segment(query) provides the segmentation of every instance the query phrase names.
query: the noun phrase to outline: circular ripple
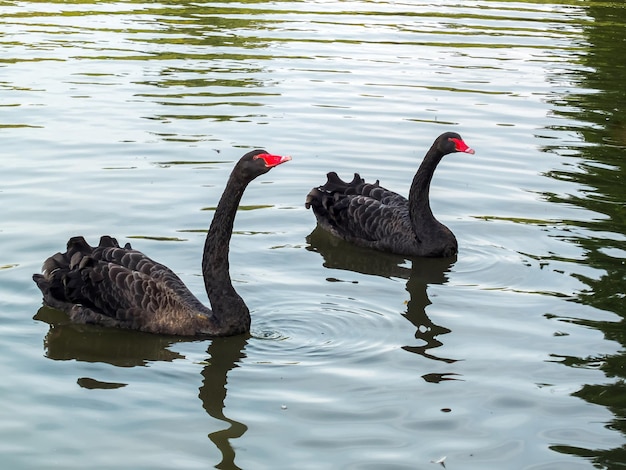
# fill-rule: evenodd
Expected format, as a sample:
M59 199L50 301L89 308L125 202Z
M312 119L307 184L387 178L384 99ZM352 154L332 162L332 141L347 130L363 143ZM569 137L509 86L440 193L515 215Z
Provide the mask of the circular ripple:
M401 347L402 334L394 338L399 329L396 325L407 324L400 314L403 304L398 301L398 311L392 312L366 307L351 299L343 299L329 299L324 304L306 305L299 301L278 303L266 307L263 312L253 312L253 326L251 332L252 337L247 348L249 355L260 361L274 363L308 363L348 357L359 358L379 354L383 351Z
M481 289L522 293L560 295L571 295L571 290L567 268L567 263L561 260L555 261L539 256L492 245L474 246L464 251L458 262L454 267L453 281L454 285L475 286ZM563 275L560 279L555 273Z
M458 274L471 275L473 276L482 273L491 272L507 259L513 256L519 259L517 254L495 246L489 245L472 245L464 248L454 267L454 272Z
M534 291L542 289L540 281L542 275L540 263L531 257L523 255L516 251L502 247L490 245L482 245L469 248L464 250L462 255L454 267L454 273L451 277L455 285L475 286L484 289L516 291Z

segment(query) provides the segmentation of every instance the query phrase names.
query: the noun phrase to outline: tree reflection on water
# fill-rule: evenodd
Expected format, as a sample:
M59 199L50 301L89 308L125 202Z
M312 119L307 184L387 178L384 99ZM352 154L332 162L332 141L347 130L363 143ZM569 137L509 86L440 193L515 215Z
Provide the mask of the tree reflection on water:
M567 235L567 241L579 245L584 251L585 264L600 270L603 274L596 278L580 274L573 275L589 287L578 294L575 301L601 310L613 312L622 319L616 322L581 319L563 319L602 331L606 339L619 342L626 350L626 305L625 301L626 267L624 260L626 256L626 184L626 89L623 84L623 78L626 74L626 22L622 3L590 1L586 5L587 14L594 19L583 26L589 47L580 60L586 68L570 78L585 92L564 94L553 101L555 114L565 116L574 124L558 130L574 133L583 137L584 141L572 147L545 146L543 151L572 156L572 165L547 174L552 178L576 183L583 189L574 194L544 194L545 198L551 202L574 205L600 214L592 220L565 220L566 225L577 228ZM612 383L585 385L573 394L589 402L604 406L616 416L608 426L626 435L626 354L586 357L554 356L556 360L569 367L602 369L606 376L615 379ZM571 446L553 446L554 450L591 459L605 469L626 462L626 448L606 449L587 449Z

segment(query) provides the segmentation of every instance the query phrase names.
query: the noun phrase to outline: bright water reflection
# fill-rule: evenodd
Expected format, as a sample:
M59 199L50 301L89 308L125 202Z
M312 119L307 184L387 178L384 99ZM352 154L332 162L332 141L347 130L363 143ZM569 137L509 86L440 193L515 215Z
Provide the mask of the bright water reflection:
M624 28L621 5L608 2L370 2L325 0L314 2L0 2L0 132L2 136L0 197L0 347L1 397L0 451L6 468L324 468L428 468L445 456L446 468L615 468L624 463L624 283L625 279L624 160ZM250 185L237 219L231 250L231 275L254 316L251 336L207 341L191 341L68 324L60 313L43 307L30 275L72 235L83 234L93 243L104 232L125 240L174 269L196 294L201 294L200 257L205 231L233 161L251 146L294 155L293 161ZM354 172L405 194L418 162L434 138L445 130L457 130L478 153L474 156L449 155L437 171L431 194L434 212L456 233L461 248L457 259L413 261L353 248L314 229L314 217L303 208L304 195L332 169L346 178Z

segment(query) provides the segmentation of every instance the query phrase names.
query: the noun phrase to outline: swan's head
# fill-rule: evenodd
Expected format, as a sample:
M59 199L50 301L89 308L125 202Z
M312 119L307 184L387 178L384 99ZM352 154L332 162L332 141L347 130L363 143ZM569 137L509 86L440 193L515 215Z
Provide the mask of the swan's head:
M459 134L452 132L446 132L440 136L437 140L437 146L440 151L445 155L446 154L457 152L462 152L470 154L474 154L476 152L466 144L463 140Z
M253 179L267 172L274 167L291 160L291 156L283 156L271 154L266 151L261 149L257 149L247 153L240 159L236 166L243 174L247 179Z

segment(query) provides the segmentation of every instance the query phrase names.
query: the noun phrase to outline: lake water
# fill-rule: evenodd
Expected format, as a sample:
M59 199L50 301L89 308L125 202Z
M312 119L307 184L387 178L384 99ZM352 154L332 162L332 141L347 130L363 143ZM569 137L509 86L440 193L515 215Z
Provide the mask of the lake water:
M237 2L0 2L0 363L0 459L5 469L199 469L438 469L560 469L623 468L626 464L625 254L626 46L623 4L597 1L457 2L319 0L314 2L252 0ZM196 341L70 324L62 313L42 307L41 296L31 278L46 257L63 249L68 237L81 234L93 243L107 233L173 268L199 297L206 300L199 266L205 233L233 162L256 146L294 159L253 182L244 196L231 245L231 276L253 314L251 336ZM458 236L459 255L449 260L409 260L351 247L320 232L303 202L309 189L324 182L328 170L350 179L353 171L405 195L423 154L440 132L458 131L477 154L449 154L437 169L430 194L434 213Z

